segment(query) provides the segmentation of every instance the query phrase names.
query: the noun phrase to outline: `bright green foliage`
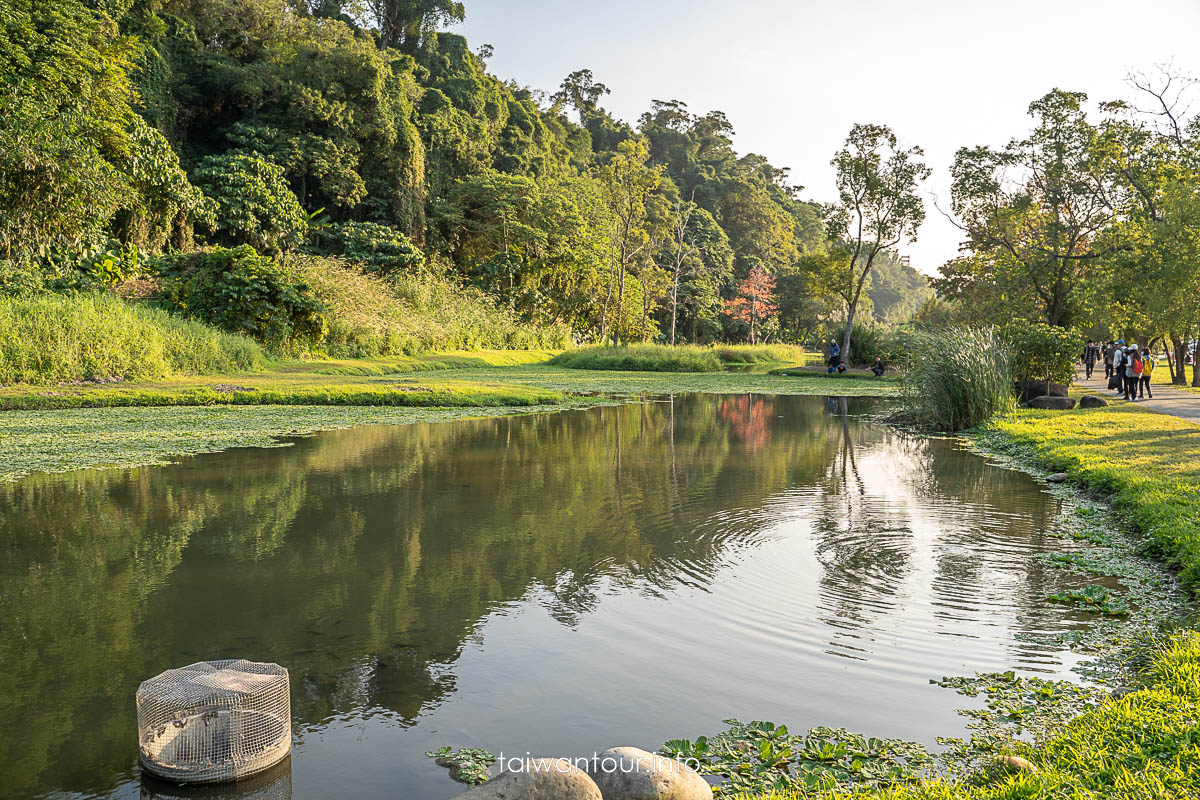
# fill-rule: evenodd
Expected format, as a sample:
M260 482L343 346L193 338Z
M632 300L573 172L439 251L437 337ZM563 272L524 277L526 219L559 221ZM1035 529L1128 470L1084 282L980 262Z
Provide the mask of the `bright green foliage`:
M217 248L212 251L162 258L157 267L163 283L160 296L169 307L188 317L215 325L228 331L248 335L277 350L300 350L320 344L325 334L324 306L313 297L309 286L272 257L258 255L248 244L234 249Z
M1012 367L1012 356L1005 342L992 329L948 328L915 334L911 341L904 379L905 413L921 424L933 428L952 432L976 426L994 416L1011 410L1014 405Z
M999 335L1007 344L1012 357L1012 369L1014 377L1019 381L1044 380L1064 384L1071 383L1075 375L1075 366L1080 357L1082 337L1077 333L1047 324L1022 320L1008 323L999 329Z
M89 10L78 3L49 0L17 0L0 6L0 51L5 52L0 72L0 107L4 108L0 131L0 261L8 260L27 270L41 249L52 246L66 247L100 243L110 220L129 198L132 190L118 166L137 149L128 132L133 118L129 103L131 42L118 34L116 24L105 15Z
M281 166L257 156L234 153L207 157L201 162L193 173L194 182L213 202L212 214L204 223L213 231L215 240L226 245L244 244L266 253L273 253L294 248L302 242L308 219L288 184Z
M357 264L367 271L383 275L398 271L407 271L423 267L424 255L404 233L393 227L371 222L334 223L320 231L322 249L327 253L339 255Z
M39 384L96 379L143 379L221 371L234 372L255 368L262 363L262 351L251 339L222 333L199 323L180 320L156 309L130 304L109 295L80 295L27 298L0 298L0 385L21 382Z

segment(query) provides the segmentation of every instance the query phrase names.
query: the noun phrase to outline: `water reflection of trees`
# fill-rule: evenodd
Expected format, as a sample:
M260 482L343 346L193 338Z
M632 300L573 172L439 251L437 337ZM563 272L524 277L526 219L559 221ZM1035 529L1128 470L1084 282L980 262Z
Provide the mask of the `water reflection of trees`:
M709 517L732 508L755 509L767 495L819 474L831 457L816 405L802 400L786 401L788 437L766 436L776 410L761 398L749 398L731 417L720 414L723 397L688 396L661 403L540 416L394 428L370 427L321 435L280 450L242 450L191 459L175 467L34 477L0 488L0 538L7 552L0 568L0 729L28 734L0 736L0 761L24 766L0 776L0 795L28 795L43 787L100 790L95 775L123 775L134 762L132 693L139 680L180 662L238 654L280 661L293 670L295 716L311 724L348 709L379 706L408 721L454 688L451 666L480 620L498 606L534 592L558 620L571 626L614 586L661 593L682 582L702 585L713 576L728 548L756 534L752 512L736 525L708 525Z
M827 614L840 624L870 625L897 603L917 547L907 510L871 499L881 477L867 473L882 452L905 474L889 477L924 495L1008 508L1012 481L974 457L893 435L853 420L873 401L834 400L832 418L821 400L691 395L654 403L539 416L400 427L367 427L316 436L281 450L242 450L191 459L175 467L34 477L0 488L0 539L5 549L0 581L0 763L23 766L0 773L0 796L27 796L49 787L102 792L135 763L132 692L142 678L191 660L237 655L280 661L293 670L293 711L301 724L317 724L335 714L379 708L407 724L454 690L454 662L488 613L519 598L536 599L563 625L576 625L606 591L666 593L683 584L706 588L726 560L765 534L776 519L762 510L765 499L790 487L815 487L813 520ZM978 582L987 558L966 564L949 552L939 560L934 586ZM943 535L970 545L969 532L948 529ZM1013 536L1032 535L1013 520Z

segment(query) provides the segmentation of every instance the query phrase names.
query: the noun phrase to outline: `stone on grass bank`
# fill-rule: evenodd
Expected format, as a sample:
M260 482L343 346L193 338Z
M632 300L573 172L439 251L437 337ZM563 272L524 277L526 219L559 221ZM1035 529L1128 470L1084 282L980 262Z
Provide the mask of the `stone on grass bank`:
M1096 408L1108 406L1108 400L1102 397L1094 395L1085 395L1079 399L1079 408Z
M588 764L588 772L600 789L605 800L712 800L713 795L711 787L698 773L680 761L633 747L616 747L606 750Z
M1046 395L1044 396L1036 397L1029 401L1029 407L1037 409L1068 410L1075 408L1077 402L1076 398Z

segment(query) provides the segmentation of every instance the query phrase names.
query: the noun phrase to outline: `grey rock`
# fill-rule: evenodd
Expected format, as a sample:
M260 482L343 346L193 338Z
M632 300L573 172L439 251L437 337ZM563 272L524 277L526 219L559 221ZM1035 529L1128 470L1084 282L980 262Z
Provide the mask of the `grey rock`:
M1069 479L1068 473L1060 472L1049 475L1046 480L1051 483L1063 483Z
M1108 405L1108 401L1102 397L1094 395L1087 395L1079 398L1079 408L1093 408L1104 407Z
M614 747L601 753L586 765L588 773L599 787L605 800L712 800L712 789L704 779L690 767L680 761L632 747Z
M1065 397L1068 393L1067 385L1043 381L1033 380L1022 382L1015 382L1015 389L1021 401L1026 402L1042 396L1050 396Z
M1037 409L1069 410L1075 408L1077 402L1076 398L1045 395L1035 398L1029 401L1029 407Z
M1026 759L1019 756L1011 755L996 755L992 761L992 767L1002 772L1010 774L1021 772L1035 773L1039 771L1038 768Z
M593 779L567 759L542 758L525 761L521 770L506 771L491 780L460 795L456 800L605 800Z

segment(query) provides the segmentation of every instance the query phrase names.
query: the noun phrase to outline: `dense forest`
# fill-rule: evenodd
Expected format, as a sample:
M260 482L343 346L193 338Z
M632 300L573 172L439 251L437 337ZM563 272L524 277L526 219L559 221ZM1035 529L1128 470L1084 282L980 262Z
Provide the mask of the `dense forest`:
M841 313L842 302L831 280L826 210L802 198L787 169L733 149L733 123L720 112L694 113L683 101L655 101L634 125L613 117L602 104L609 91L587 68L574 72L549 96L488 73L488 46L472 50L463 37L444 31L467 11L451 0L16 0L0 6L0 85L5 113L0 123L0 282L5 295L111 288L287 350L362 355L451 347L561 345L570 341L805 341ZM876 264L862 306L883 321L910 317L930 293L923 278L888 251ZM760 323L736 313L739 291L753 279L771 284L778 313Z

